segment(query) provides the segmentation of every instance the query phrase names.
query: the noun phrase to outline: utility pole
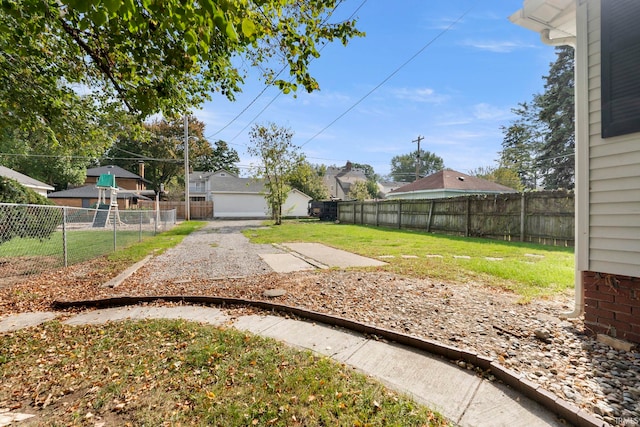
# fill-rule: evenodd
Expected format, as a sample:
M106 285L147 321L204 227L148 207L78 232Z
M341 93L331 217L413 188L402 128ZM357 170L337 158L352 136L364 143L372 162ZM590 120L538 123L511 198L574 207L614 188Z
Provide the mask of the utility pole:
M190 220L190 204L189 181L189 146L188 123L188 116L186 113L184 116L184 149L185 189L185 220L188 221Z
M420 142L425 138L419 135L416 140L411 141L413 142L417 142L416 166L415 178L416 182L419 178L420 162Z

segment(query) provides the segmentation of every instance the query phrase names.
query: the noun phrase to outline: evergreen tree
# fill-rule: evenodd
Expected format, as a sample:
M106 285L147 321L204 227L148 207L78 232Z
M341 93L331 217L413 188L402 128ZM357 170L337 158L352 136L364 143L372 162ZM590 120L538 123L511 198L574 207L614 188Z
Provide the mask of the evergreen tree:
M550 68L549 75L545 77L546 81L544 94L536 97L535 101L540 109L539 118L545 125L544 144L541 148L540 158L538 163L543 175L543 184L545 188L554 189L562 188L571 190L574 186L575 166L575 113L574 90L574 48L564 46L556 48L557 58Z
M499 163L501 167L510 169L518 174L525 188L534 189L540 184L546 189L572 189L574 185L575 163L574 152L575 144L574 103L574 53L571 47L556 47L557 60L550 66L549 74L545 78L545 93L535 95L531 103L521 103L513 112L518 116L510 126L502 128L504 136Z
M502 127L504 137L499 162L501 168L505 168L510 170L518 176L522 187L526 189L536 190L538 183L539 174L537 160L542 142L542 125L538 118L539 111L536 104L528 104L527 102L519 104L519 107L511 111L518 116L509 127Z

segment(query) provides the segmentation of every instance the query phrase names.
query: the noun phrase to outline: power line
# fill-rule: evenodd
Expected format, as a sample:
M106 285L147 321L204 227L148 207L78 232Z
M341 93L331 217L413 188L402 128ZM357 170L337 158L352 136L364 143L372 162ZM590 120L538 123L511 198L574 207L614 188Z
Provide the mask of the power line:
M365 99L382 86L403 68L411 62L425 50L450 30L455 25L459 22L472 10L473 6L467 10L448 26L428 42L412 56L398 67L377 85L358 100L351 106L326 126L301 145L301 148L310 142L326 130L351 111Z
M233 123L251 107L266 91L270 86L266 85L255 98L244 108L233 119L220 129L211 135L206 137L207 139L217 135ZM239 136L252 124L253 124L262 113L271 106L282 93L280 90L265 107L244 126L230 141L234 141ZM340 0L329 13L322 24L326 23L336 10L345 0ZM351 20L357 13L367 2L369 0L363 0L355 10L346 20ZM285 64L276 75L275 79L288 67ZM326 45L320 47L319 52L322 52ZM293 76L289 81L291 83L293 80ZM246 144L237 144L239 145L246 146Z

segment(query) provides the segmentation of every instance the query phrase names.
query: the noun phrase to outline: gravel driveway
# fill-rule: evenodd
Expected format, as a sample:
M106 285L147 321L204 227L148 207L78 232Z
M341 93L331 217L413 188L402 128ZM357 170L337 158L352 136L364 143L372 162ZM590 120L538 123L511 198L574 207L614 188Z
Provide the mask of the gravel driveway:
M272 272L271 268L260 258L259 254L284 253L272 245L250 244L248 239L240 232L245 229L257 228L262 224L262 220L218 220L209 222L205 227L187 236L181 244L168 250L164 253L151 259L141 270L141 275L146 283L168 281L185 281L197 279L215 279L253 276Z

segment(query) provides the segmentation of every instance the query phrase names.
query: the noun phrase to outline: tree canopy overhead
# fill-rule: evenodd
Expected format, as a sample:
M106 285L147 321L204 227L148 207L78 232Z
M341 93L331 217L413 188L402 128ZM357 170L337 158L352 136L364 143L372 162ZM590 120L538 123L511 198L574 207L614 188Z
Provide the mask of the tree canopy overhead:
M265 65L262 69L267 83L276 85L286 92L302 87L308 91L317 90L318 84L308 71L309 62L319 55L319 45L336 40L346 44L351 37L362 34L355 29L355 21L330 22L331 14L337 6L336 0L86 0L3 0L0 4L0 80L3 91L13 91L19 103L0 102L0 107L14 115L28 114L24 103L42 105L43 99L64 101L65 97L73 97L74 86L89 87L92 94L101 94L95 99L106 106L116 99L141 118L160 112L167 116L184 112L208 99L211 92L220 92L232 100L243 82L243 74L233 65L233 59L240 55L251 65ZM272 67L272 59L287 66L291 79L280 79Z
M308 71L309 62L318 56L321 45L336 40L346 44L351 37L362 35L355 27L355 21L331 22L332 13L340 2L336 0L0 0L0 155L0 162L23 172L43 171L35 177L61 188L68 183L80 184L84 179L84 168L97 159L119 138L137 138L142 121L158 113L169 120L200 105L216 91L231 99L241 88L245 72L234 65L259 66L267 84L276 85L286 92L302 87L310 92L319 86ZM288 76L273 70L288 69Z

